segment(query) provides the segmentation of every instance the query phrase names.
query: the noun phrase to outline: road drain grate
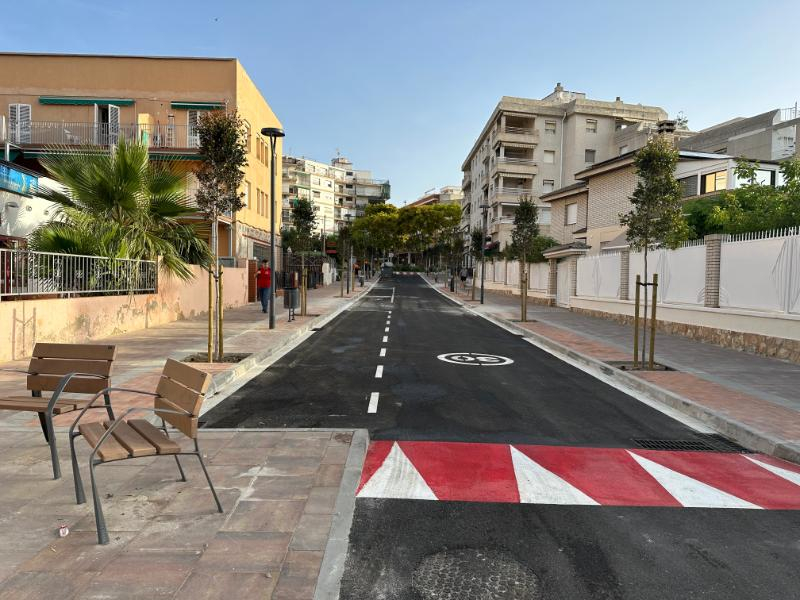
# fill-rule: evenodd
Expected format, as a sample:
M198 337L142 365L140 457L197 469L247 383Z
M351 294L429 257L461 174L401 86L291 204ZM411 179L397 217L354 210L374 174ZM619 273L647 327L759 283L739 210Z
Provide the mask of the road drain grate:
M685 440L634 439L632 440L640 447L645 449L671 451L692 451L715 452L742 453L749 453L751 451L730 440L718 434L696 434L697 439Z
M422 600L540 600L541 594L538 577L528 568L507 552L487 549L459 549L445 551L430 555L424 558L412 574L411 581L412 588Z

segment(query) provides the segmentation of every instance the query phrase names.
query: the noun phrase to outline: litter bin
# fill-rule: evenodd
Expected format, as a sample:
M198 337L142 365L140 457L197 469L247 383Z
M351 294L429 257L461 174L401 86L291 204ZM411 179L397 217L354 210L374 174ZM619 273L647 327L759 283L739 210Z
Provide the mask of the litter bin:
M295 288L285 287L283 290L284 308L288 309L289 321L295 320L295 311L300 305L300 292L299 288Z

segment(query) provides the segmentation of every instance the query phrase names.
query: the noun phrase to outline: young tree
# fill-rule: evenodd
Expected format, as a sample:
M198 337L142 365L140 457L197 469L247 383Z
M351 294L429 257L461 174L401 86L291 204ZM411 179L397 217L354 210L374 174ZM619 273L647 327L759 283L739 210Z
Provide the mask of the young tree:
M539 236L538 215L538 209L528 196L523 196L517 208L514 220L514 228L512 232L512 241L519 251L521 298L521 321L525 322L527 318L527 258L534 241Z
M295 243L298 251L309 251L314 230L317 221L312 202L308 199L298 198L293 201L292 214L292 219L293 227L296 232L296 238Z
M234 213L244 207L243 193L240 189L244 179L244 169L247 165L246 130L242 121L236 112L210 111L201 117L198 128L200 164L194 172L200 185L196 195L196 201L199 208L207 217L211 225L211 250L213 258L210 267L210 273L216 283L215 288L214 315L212 331L209 332L214 352L221 361L220 343L222 332L220 332L222 299L219 292L218 225L220 214Z
M675 248L688 238L689 228L682 214L680 185L673 174L678 161L678 152L670 138L659 135L651 138L645 146L637 152L634 161L637 182L633 195L629 198L632 206L631 210L626 214L620 215L620 223L628 227L627 238L632 249L644 252L644 284L648 287L648 251L662 247ZM643 340L642 347L642 364L645 358L647 335L647 287L645 287Z

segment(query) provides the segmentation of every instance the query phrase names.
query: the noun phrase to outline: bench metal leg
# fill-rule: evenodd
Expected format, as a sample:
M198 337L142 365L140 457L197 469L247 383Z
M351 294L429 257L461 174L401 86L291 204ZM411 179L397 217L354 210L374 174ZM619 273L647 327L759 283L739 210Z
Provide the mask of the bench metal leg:
M219 512L222 513L224 512L221 504L212 482L202 457L198 444L197 439L194 440L195 444L196 456L197 456L210 488Z
M84 490L76 453L75 446L75 439L81 434L73 434L70 438L70 447L72 467L76 499L77 504L82 504L86 502Z
M46 422L46 413L42 412L37 413L39 418L42 431L46 441L49 443L49 439L48 434Z
M90 460L89 466L93 499L96 525L99 544L104 545L109 544L109 538L108 533L96 483L95 472L95 462Z
M44 420L45 436L48 442L50 449L53 472L53 479L61 479L61 472L57 449L55 434L51 414L45 413ZM41 413L39 413L41 420Z
M178 457L178 455L174 455L176 463L178 467L181 477L181 481L186 482L187 480L183 469ZM169 433L165 421L162 417L162 425L161 429L163 430L166 437L169 438Z

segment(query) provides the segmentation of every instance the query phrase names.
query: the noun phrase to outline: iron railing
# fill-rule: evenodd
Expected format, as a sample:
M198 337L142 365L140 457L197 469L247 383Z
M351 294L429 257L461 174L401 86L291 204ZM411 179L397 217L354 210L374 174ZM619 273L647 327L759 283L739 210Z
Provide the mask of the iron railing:
M156 293L158 284L158 266L156 261L125 259L31 251L15 249L0 249L0 298L26 296L57 295L67 297L77 295L114 295L140 293Z
M122 139L141 142L151 148L190 148L194 149L199 147L199 134L196 126L161 124L120 124L50 121L30 121L20 122L10 121L7 133L8 141L15 144L44 146L49 145L80 146L88 145L99 146L111 146L116 144Z

